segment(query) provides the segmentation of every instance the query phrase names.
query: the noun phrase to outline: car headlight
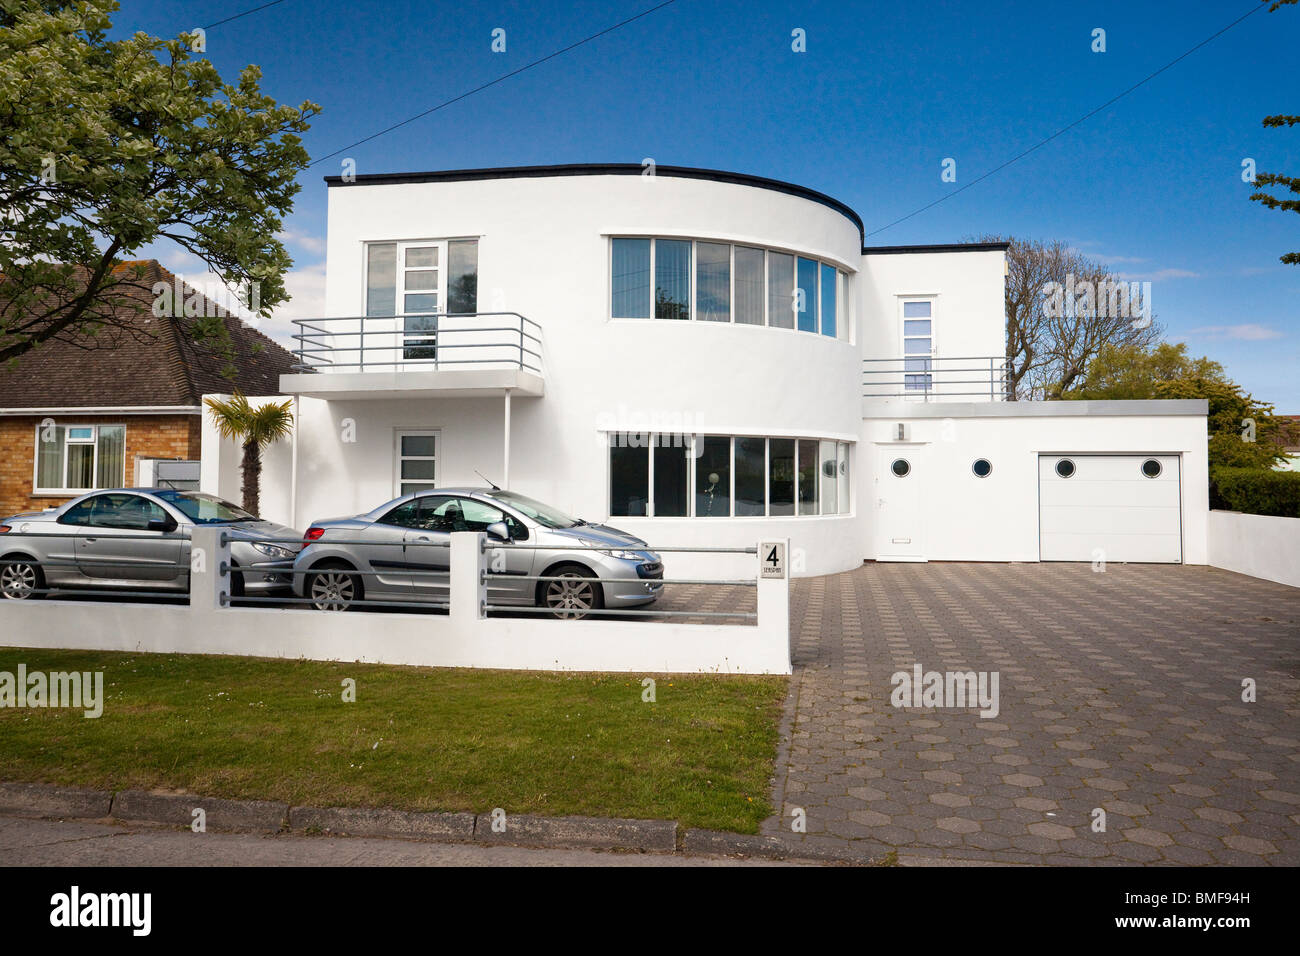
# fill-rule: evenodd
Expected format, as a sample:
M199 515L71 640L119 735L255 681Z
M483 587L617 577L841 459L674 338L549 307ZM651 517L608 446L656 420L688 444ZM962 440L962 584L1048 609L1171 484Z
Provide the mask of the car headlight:
M601 550L597 552L603 555L622 560L637 561L645 560L640 552L625 550Z
M263 554L276 559L292 559L296 553L290 550L276 545L259 542L252 542L251 544L254 549Z

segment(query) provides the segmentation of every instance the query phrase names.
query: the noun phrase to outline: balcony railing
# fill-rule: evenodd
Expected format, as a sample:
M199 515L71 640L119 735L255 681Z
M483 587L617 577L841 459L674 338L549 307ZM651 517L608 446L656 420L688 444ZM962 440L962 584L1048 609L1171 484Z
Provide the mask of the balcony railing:
M329 372L465 369L517 369L543 374L541 326L516 312L483 312L477 313L336 317L294 320L297 363L295 367L303 371Z
M894 358L864 359L863 394L865 398L911 398L919 401L978 400L1000 401L1006 399L1007 389L1006 363L1004 356L947 356L919 355Z

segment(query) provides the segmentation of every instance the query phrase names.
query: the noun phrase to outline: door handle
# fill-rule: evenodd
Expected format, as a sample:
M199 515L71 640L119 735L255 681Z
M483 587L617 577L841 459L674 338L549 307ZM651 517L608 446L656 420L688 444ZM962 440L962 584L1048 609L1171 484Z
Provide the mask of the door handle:
M95 543L98 539L94 537L87 537L82 539L85 543Z

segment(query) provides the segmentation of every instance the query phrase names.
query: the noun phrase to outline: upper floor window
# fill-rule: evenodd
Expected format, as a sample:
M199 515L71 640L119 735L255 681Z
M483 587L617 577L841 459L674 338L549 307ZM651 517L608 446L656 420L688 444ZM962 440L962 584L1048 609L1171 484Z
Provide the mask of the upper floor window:
M36 425L36 463L34 481L34 492L86 491L101 488L121 487L124 483L125 425Z
M761 248L700 240L619 237L611 239L611 317L617 319L659 319L722 322L796 329L842 339L848 339L844 309L846 277L834 265L803 256Z
M477 313L477 238L430 241L378 242L367 245L365 313L367 317L402 316L403 359L436 360L438 316Z

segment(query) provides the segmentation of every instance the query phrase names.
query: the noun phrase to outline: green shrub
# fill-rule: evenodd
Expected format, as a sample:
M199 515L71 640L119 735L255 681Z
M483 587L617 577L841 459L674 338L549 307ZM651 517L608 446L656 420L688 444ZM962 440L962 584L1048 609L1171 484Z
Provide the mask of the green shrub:
M1252 514L1300 517L1300 473L1259 468L1215 467L1210 469L1210 507Z

